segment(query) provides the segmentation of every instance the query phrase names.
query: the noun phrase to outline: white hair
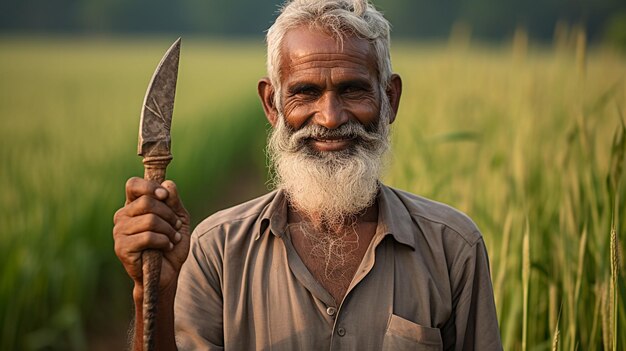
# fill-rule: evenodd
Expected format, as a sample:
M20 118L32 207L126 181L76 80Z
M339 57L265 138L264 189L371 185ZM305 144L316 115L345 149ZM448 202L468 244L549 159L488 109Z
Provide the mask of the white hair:
M275 90L274 99L277 108L282 111L282 106L280 98L281 89L280 80L280 73L281 48L284 37L289 30L302 25L306 25L323 30L341 42L345 36L351 35L368 40L374 51L378 72L378 77L382 95L385 91L392 75L390 55L390 24L376 8L367 0L288 0L280 10L280 14L267 33L267 72L271 83Z

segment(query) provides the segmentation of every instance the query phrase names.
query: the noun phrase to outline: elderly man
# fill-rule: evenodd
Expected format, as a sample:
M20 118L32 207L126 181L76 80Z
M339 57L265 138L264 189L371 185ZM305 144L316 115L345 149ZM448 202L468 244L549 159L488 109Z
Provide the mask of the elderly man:
M287 3L267 35L269 77L259 81L258 90L266 116L273 127L267 146L276 174L276 191L206 218L189 236L189 218L172 181L156 184L135 177L126 184L127 204L115 214L115 251L135 283L134 298L136 305L135 340L141 340L142 302L141 251L150 247L164 252L159 294L158 347L165 350L271 350L501 350L486 250L479 231L469 218L448 206L382 185L379 181L389 143L389 126L396 118L402 89L401 78L391 71L389 51L389 24L367 0L297 0Z

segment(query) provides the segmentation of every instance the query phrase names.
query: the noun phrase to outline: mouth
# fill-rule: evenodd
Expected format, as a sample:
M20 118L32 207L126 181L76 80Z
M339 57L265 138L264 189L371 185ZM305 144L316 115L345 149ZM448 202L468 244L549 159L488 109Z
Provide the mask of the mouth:
M344 150L353 144L355 137L324 138L322 137L318 138L314 137L309 139L311 144L316 150L321 151L339 151Z

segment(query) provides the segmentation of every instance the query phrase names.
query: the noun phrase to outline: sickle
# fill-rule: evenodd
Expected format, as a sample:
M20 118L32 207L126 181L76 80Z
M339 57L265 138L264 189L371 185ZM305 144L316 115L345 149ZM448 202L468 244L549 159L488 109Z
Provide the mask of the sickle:
M165 180L166 168L172 158L170 150L171 142L170 132L177 80L181 38L178 38L171 46L162 58L153 75L144 98L140 121L138 147L138 155L143 156L144 170L144 179L155 181L160 184ZM159 281L162 261L162 252L158 250L145 250L142 254L143 286L144 291L143 306L143 351L154 350L155 332L157 313Z

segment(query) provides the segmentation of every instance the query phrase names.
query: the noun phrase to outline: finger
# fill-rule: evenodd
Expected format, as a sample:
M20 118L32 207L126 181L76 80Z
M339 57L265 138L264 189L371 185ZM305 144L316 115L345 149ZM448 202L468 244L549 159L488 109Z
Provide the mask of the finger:
M115 241L115 250L116 254L124 266L129 275L136 281L142 281L142 252L148 249L153 249L163 251L164 255L168 254L172 249L173 245L166 236L158 233L144 232L136 235L123 237Z
M148 249L152 249L166 251L173 249L174 245L167 236L161 233L147 231L125 237L124 240L116 241L116 251L120 257L129 257Z
M164 253L164 258L168 260L178 271L187 258L189 250L190 244L190 235L182 235L181 241L175 244L172 250Z
M114 228L113 234L116 241L119 239L124 240L123 237L134 236L144 232L155 232L166 236L171 242L175 244L181 241L183 235L176 230L168 223L158 216L151 214L147 214L139 217L129 217L124 221L119 222Z
M125 189L126 189L126 202L127 204L131 202L144 195L152 196L157 199L162 200L166 198L168 194L159 184L153 181L146 180L142 178L136 177L132 177L127 181Z
M144 195L126 206L125 209L125 215L132 217L136 217L148 214L155 214L167 222L173 227L175 228L179 218L175 212L165 203L150 196Z
M126 207L122 207L116 211L113 217L113 221L114 225L118 225L117 224L122 218L126 217Z
M189 215L182 202L179 195L176 185L173 181L167 180L160 184L168 191L169 195L165 201L169 207L173 209L179 217L185 217L186 220L188 220Z

